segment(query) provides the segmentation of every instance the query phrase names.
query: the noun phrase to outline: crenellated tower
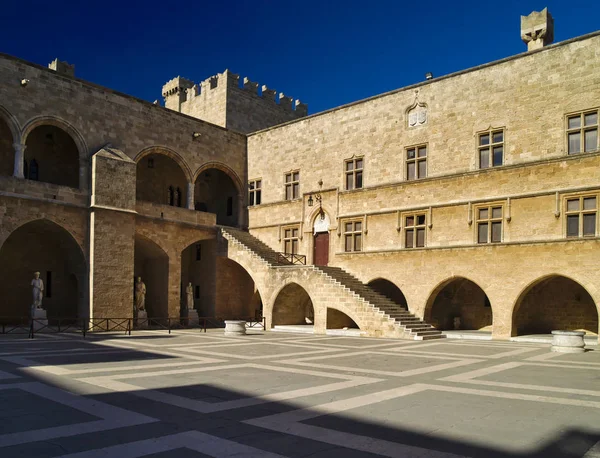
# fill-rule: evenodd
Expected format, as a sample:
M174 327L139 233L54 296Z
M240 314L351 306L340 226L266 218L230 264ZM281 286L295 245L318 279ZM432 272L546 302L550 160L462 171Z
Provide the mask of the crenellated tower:
M166 83L163 87L162 94L167 108L246 134L300 118L308 115L308 106L284 94L252 81L246 77L240 82L240 76L227 70L196 84L192 81L178 76Z

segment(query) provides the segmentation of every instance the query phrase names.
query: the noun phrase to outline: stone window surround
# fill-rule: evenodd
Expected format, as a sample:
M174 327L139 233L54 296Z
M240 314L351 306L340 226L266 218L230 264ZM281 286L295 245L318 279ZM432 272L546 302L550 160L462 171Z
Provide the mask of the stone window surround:
M427 241L428 233L427 229L428 225L428 212L427 208L422 210L414 210L400 213L400 218L401 224L399 232L401 233L401 248L413 250L411 249L423 248L427 246ZM417 246L416 241L416 233L417 229L424 229L424 238L422 246ZM407 230L413 229L413 247L408 247L406 242ZM414 217L414 222L412 226L407 226L406 222L409 217ZM424 218L422 224L418 224L418 217L420 216Z
M428 173L427 172L428 165L427 160L429 153L429 146L428 142L421 143L405 147L404 150L404 165L403 169L404 175L404 179L407 181L414 181L422 179L427 177ZM409 178L408 167L409 163L415 163L415 178ZM425 162L425 174L422 176L419 175L419 168L418 166L419 162ZM408 154L410 150L415 150L415 157L410 159L408 158ZM424 148L425 150L425 155L420 157L418 152Z
M600 192L581 192L577 193L570 193L562 196L563 222L562 226L563 230L563 238L571 240L577 239L598 237L600 235L598 230L599 222L599 214ZM568 215L577 214L581 216L584 214L590 214L595 212L595 233L592 235L583 235L583 218L580 218L579 225L579 232L577 236L568 236L567 233ZM592 197L596 199L595 210L584 210L581 204L584 198L589 198ZM567 201L578 199L580 200L580 208L576 211L567 211Z
M479 245L499 244L504 242L505 238L504 218L506 211L506 203L504 202L492 201L494 202L487 202L475 205L473 207L474 242ZM500 240L492 242L492 222L497 223L499 222L501 226ZM479 225L488 223L487 234L487 242L479 242ZM488 209L488 217L480 219L479 214L480 210L483 210ZM497 208L501 208L501 213L500 217L493 217L493 209Z
M263 182L262 178L257 178L248 180L248 207L260 205L262 202L262 182ZM253 197L255 203L250 203L251 196ZM252 184L255 188L249 188ZM258 200L257 198L258 195Z
M480 130L475 133L476 149L476 153L475 162L477 170L486 170L504 166L506 163L506 135L508 130L506 126L497 126L490 125L486 129ZM496 146L502 146L502 163L498 165L493 165L493 148ZM480 151L489 148L490 151L489 160L490 161L488 167L481 167ZM493 142L493 133L502 132L502 142ZM490 138L490 142L486 145L482 145L480 138L485 135L488 134Z
M570 112L565 114L564 119L565 143L564 145L565 151L567 155L575 155L600 151L600 107L592 107L592 108ZM595 149L587 151L585 151L585 146L583 140L583 132L590 130L594 130L594 126L596 131L596 140L597 144ZM580 141L580 151L571 153L569 150L569 133L581 132ZM586 128L583 121L583 115L594 113L596 114L596 124L590 125ZM569 119L579 116L582 121L580 127L569 129Z
M364 182L365 158L364 156L356 156L354 155L351 157L343 160L343 184L342 189L345 191L350 191L359 189L363 189L365 187ZM348 175L352 175L352 187L350 188L347 186L348 182L347 180ZM361 173L360 174L360 186L356 186L357 176L357 172ZM353 163L353 167L352 170L347 170L347 163ZM361 167L357 168L357 161L361 161Z
M300 242L300 225L281 226L282 235L283 233L282 242L282 252L289 254L299 254ZM286 250L289 243L292 249L291 251ZM295 235L293 234L296 230Z
M342 245L342 251L348 253L356 252L360 252L364 251L365 218L363 217L359 218L351 218L340 221ZM346 250L346 241L349 237L351 240L352 250ZM360 248L355 250L356 244L356 238L359 237L360 243ZM350 231L346 230L346 224L351 224L352 226ZM357 229L357 224L359 225Z
M288 171L283 174L284 189L283 200L286 201L292 201L297 200L302 198L300 190L300 169L294 169L289 171ZM288 198L288 187L290 190L290 198Z

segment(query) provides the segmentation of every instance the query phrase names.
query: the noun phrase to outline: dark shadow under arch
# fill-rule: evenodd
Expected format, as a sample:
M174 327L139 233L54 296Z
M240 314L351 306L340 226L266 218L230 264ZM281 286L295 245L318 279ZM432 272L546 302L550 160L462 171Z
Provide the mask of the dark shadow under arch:
M313 303L309 295L304 288L296 283L289 283L280 290L274 302L273 309L272 326L281 325L305 325L314 323L314 310Z
M398 304L406 308L408 308L407 300L401 290L392 282L386 279L382 278L376 278L367 284L374 290L379 293Z
M134 277L132 280L132 288L133 290L136 277L141 277L146 286L146 291L145 302L148 318L164 318L169 316L168 305L169 265L169 259L168 255L159 245L147 238L139 234L136 234L134 248Z
M151 202L156 204L187 208L188 190L188 182L185 169L174 159L169 155L165 154L161 149L147 151L137 156L136 175L136 199L142 201Z
M346 314L336 309L327 307L327 316L326 329L360 329L356 322Z
M194 206L197 211L207 212L216 214L217 224L229 226L238 226L240 219L240 212L242 205L241 195L238 186L233 178L227 173L219 168L207 168L197 175L194 186L195 191Z

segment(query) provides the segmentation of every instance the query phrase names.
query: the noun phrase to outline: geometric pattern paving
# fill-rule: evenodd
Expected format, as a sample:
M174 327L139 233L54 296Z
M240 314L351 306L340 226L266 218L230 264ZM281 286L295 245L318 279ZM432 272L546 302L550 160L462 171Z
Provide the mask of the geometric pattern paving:
M38 336L34 341L5 335L0 342L0 457L208 457L486 457L573 457L600 458L600 348L581 354L550 353L549 345L492 341L412 341L281 333L258 333L240 337L224 337L222 330L208 331L186 330L177 332L139 331L131 336L112 334L89 335L84 341L79 335Z

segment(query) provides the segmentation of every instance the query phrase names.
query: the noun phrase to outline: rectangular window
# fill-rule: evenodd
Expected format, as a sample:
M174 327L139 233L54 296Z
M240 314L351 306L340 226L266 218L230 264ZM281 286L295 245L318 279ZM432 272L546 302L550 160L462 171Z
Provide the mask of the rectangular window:
M200 287L199 285L195 285L195 299L200 299Z
M344 251L349 252L362 251L362 221L353 221L344 223L344 238L345 244Z
M477 219L477 243L500 243L502 240L502 217L503 211L501 206L489 206L487 207L481 207L476 209Z
M599 150L598 126L599 128L598 115L598 110L595 110L571 115L567 117L567 142L568 154L576 154L582 152L589 152Z
M479 134L478 139L479 168L481 169L503 165L504 149L504 131L500 129L501 130L492 130Z
M228 197L227 200L227 204L226 215L228 216L232 216L233 214L233 197Z
M203 247L199 243L195 245L195 257L196 261L200 261L201 259L201 248Z
M566 233L567 237L577 237L596 236L598 198L595 196L584 196L566 199Z
M363 187L363 158L357 158L345 161L345 181L346 179L345 188L346 190L359 189Z
M284 253L289 254L298 254L299 248L299 228L288 228L284 230Z
M424 247L426 236L425 228L426 214L415 214L413 215L409 215L404 217L405 225L405 248L413 248Z
M406 174L407 180L413 180L427 177L427 145L419 145L421 146L412 147L406 150Z
M260 205L261 203L261 186L262 180L251 180L248 185L249 187L249 206Z
M285 200L291 200L299 198L299 171L296 171L285 174Z
M52 274L51 270L46 272L46 277L45 292L45 296L49 298L53 297L52 296Z

